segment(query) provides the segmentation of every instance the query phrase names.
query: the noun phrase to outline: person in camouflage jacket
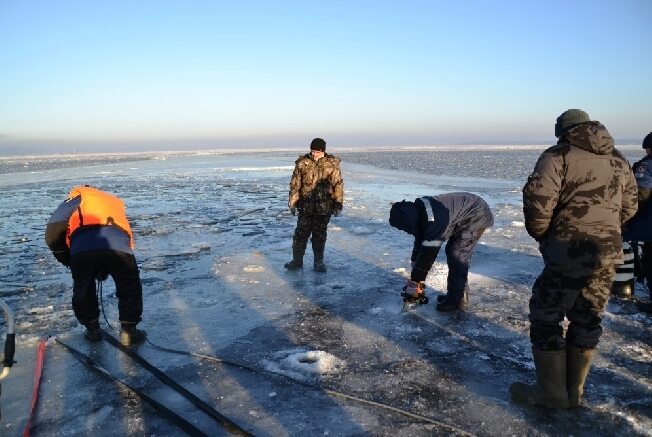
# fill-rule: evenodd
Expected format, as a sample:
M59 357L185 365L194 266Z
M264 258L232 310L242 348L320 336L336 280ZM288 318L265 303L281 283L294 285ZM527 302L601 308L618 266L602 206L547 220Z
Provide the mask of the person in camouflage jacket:
M532 385L513 383L510 388L511 398L519 402L542 405L552 408L576 407L580 405L584 384L594 352L602 332L601 322L615 274L615 265L622 262L621 227L637 211L637 188L629 163L619 151L614 148L614 141L605 127L599 121L591 121L584 111L573 108L560 115L555 126L555 134L559 139L558 144L543 152L523 189L523 207L527 232L537 241L544 261L544 270L534 283L529 306L530 334L538 384ZM570 322L564 339L562 323L565 316Z
M299 214L293 240L293 259L284 265L287 270L294 270L303 267L303 259L308 239L312 234L311 240L314 258L314 270L325 273L327 269L324 260L324 252L327 235L327 226L332 214L339 215L343 206L343 181L340 169L340 158L325 153L326 143L322 138L314 138L311 143L310 148L311 152L300 157L295 162L295 167L290 183L288 206L294 216L298 210Z

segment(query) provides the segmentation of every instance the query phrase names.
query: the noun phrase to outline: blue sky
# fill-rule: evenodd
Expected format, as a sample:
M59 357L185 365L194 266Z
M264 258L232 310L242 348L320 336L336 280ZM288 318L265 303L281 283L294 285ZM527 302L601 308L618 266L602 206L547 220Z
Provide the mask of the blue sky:
M652 0L508 1L463 0L447 1L209 1L59 1L0 0L0 150L38 146L54 152L74 146L77 151L105 148L146 148L300 146L320 135L331 145L348 146L418 145L499 142L554 142L553 119L567 108L580 108L605 124L615 138L642 139L652 127Z

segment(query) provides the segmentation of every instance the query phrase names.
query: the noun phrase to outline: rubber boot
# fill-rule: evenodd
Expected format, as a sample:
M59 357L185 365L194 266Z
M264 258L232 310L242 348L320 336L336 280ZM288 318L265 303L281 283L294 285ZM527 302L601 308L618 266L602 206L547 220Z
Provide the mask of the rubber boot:
M327 268L323 260L324 256L324 247L317 247L313 246L314 260L314 270L317 272L327 272Z
M121 323L120 341L123 346L129 346L143 342L146 338L146 332L143 330L136 329L136 323Z
M86 330L84 334L86 339L92 342L97 342L102 340L99 322L97 319L90 322L86 325Z
M570 408L580 407L582 404L582 398L585 383L596 348L590 349L582 349L572 346L567 345L566 352L567 389Z
M540 405L548 408L565 409L569 407L569 401L566 386L566 350L552 351L544 351L532 349L536 371L537 383L530 385L518 382L512 384L509 389L511 399L517 402L532 405Z
M634 288L634 280L633 278L630 280L619 282L614 282L612 286L612 294L620 298L624 299L628 299L632 297Z
M464 290L463 298L458 307L460 309L464 309L468 307L469 298L468 297L468 293L469 289L468 284L467 286ZM446 295L439 295L437 298L437 303L441 303L445 301L446 299Z
M293 246L293 259L290 261L284 264L284 268L290 270L294 270L299 269L303 267L303 260L305 249L299 249Z
M637 302L636 305L638 309L644 312L652 314L652 303L650 302Z

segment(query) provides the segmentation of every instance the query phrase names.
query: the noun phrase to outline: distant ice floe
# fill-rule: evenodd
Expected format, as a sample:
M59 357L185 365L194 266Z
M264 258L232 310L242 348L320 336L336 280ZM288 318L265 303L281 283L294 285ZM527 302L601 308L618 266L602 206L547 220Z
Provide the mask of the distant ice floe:
M262 364L265 369L270 372L282 374L294 379L303 380L309 379L316 376L339 373L345 368L345 362L335 356L323 351L308 351L304 349L298 348L296 349L284 350L275 353L271 360L264 360Z

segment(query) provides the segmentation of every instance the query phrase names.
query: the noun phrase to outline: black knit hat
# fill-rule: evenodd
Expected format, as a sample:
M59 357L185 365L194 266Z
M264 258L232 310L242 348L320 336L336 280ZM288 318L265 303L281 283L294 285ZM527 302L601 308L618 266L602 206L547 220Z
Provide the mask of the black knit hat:
M644 139L642 145L643 149L652 148L652 132L650 132Z
M560 137L570 129L575 126L582 123L590 121L589 115L585 112L579 109L569 109L561 114L557 119L555 126L555 135L558 139Z
M324 152L325 152L326 148L326 143L323 139L319 138L314 138L311 143L310 146L310 150L318 150Z
M391 207L389 221L390 225L396 228L415 236L419 225L419 212L418 207L415 202L404 201L394 203Z

